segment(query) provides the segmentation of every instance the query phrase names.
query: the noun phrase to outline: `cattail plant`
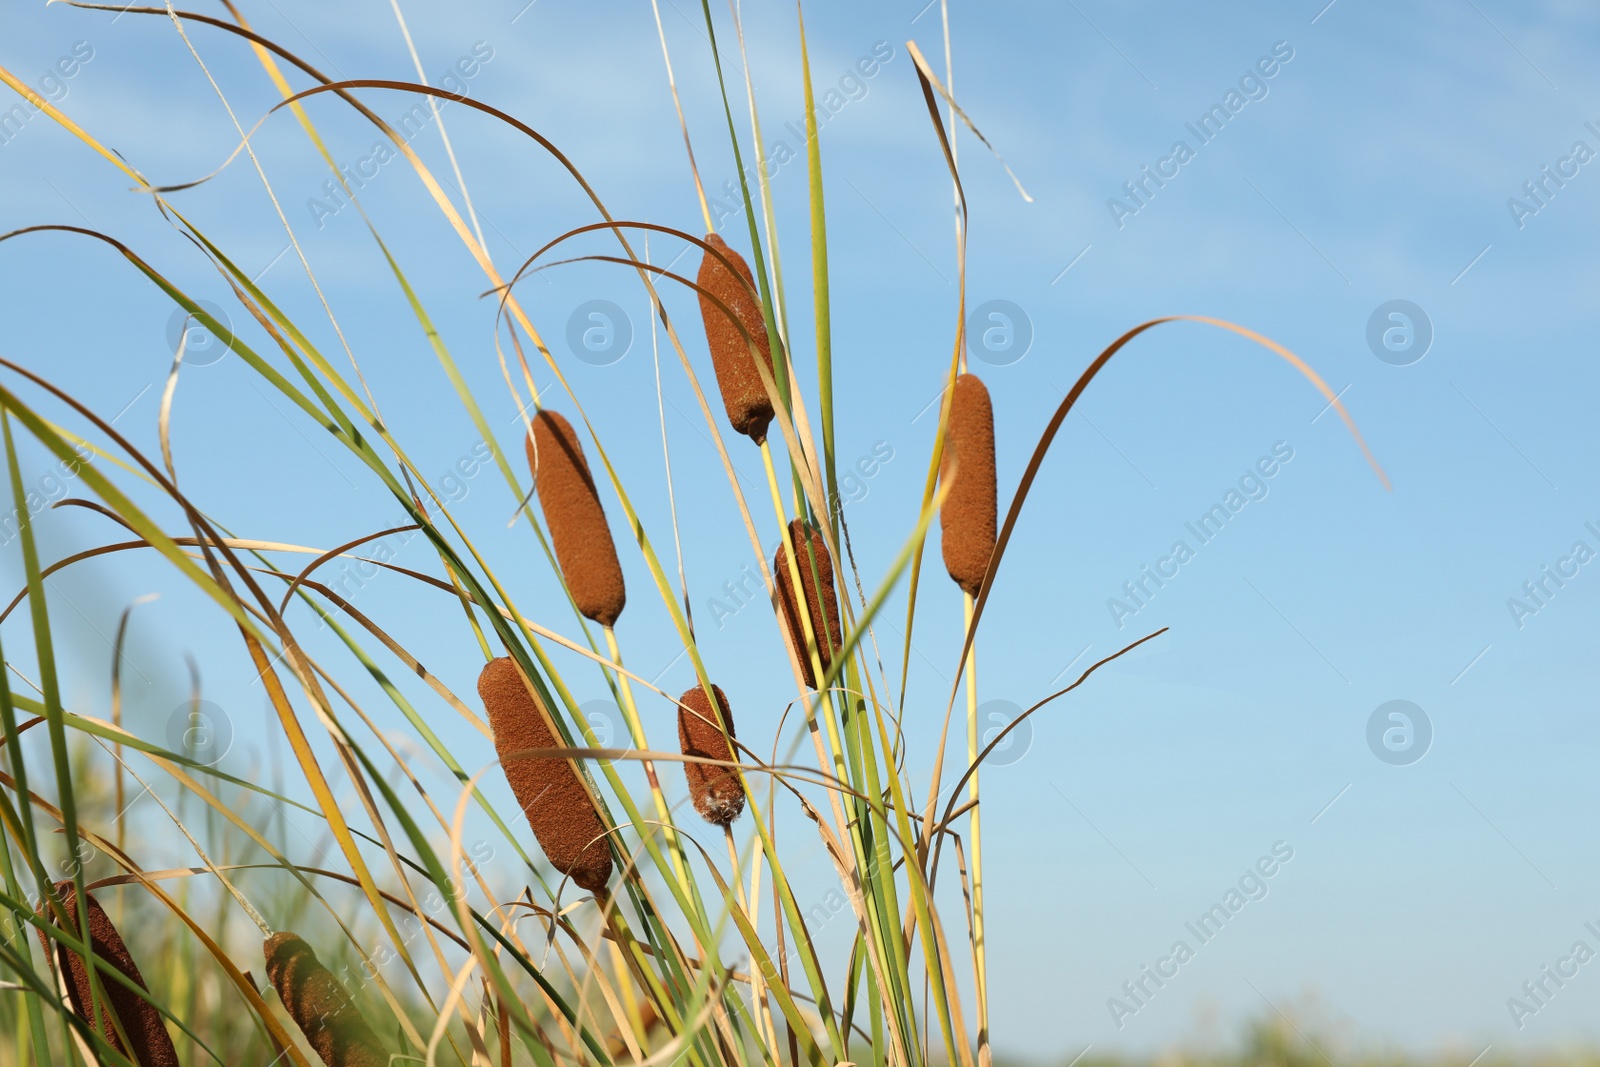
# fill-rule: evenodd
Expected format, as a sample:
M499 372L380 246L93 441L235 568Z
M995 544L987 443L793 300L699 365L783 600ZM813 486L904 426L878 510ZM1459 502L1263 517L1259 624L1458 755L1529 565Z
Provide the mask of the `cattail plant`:
M988 391L978 376L964 372L955 380L939 478L950 485L940 513L943 558L950 577L970 596L978 596L996 543L997 531L997 484L993 409Z
M799 609L790 572L789 556L785 545L778 546L773 564L785 620L801 660L802 675L808 687L817 688L820 680L816 677L807 649L806 619L809 625L822 670L826 673L832 666L834 656L844 643L831 557L820 533L799 518L788 523L789 539L796 549L796 563L806 602L804 620Z
M117 1051L144 1067L178 1067L177 1053L160 1012L154 1006L97 968L101 995L97 1000L100 1035ZM86 894L91 953L145 991L149 991L123 939L93 893ZM69 1000L74 1012L93 1026L95 1021L89 970L84 958L39 930L39 936L47 956L54 952L56 964L65 976ZM76 890L73 881L61 881L54 886L71 921L66 928L75 935L79 934ZM40 910L46 921L53 921L48 902ZM118 1029L128 1037L126 1046L118 1033Z
M963 589L966 626L971 628L975 602L982 589L997 539L997 481L993 408L987 388L975 374L961 373L954 382L939 477L948 483L948 492L940 512L942 553L948 574ZM968 780L968 798L973 802L969 815L973 946L981 1059L988 1051L988 1013L981 818L977 802L981 793L976 763L980 749L976 649L969 649L965 663L968 758L973 767Z
M665 485L678 583L655 546L667 543L657 509L634 493L640 481L655 495L661 467L606 462L601 437L549 410L530 419L525 448L559 578L581 617L560 619L561 610L525 617L512 604L516 584L470 524L447 508L400 443L413 435L380 411L380 393L430 380L421 373L367 376L358 364L364 345L337 356L318 342L326 327L297 320L304 281L343 342L338 309L315 274L325 257L297 253L271 273L256 268L263 234L211 231L250 220L251 211L182 211L169 196L190 185L154 186L143 176L173 170L168 160L125 157L110 146L133 140L93 110L79 122L0 65L0 91L21 95L39 122L54 121L120 177L100 188L127 188L141 208L153 203L183 236L185 256L202 255L228 285L239 307L209 310L156 260L159 250L135 250L110 237L119 227L29 225L0 235L0 256L47 254L29 244L48 231L49 249L92 240L80 258L107 257L226 344L240 398L254 406L259 396L286 410L404 512L405 527L423 534L408 553L432 552L389 571L414 583L417 596L390 624L378 603L359 611L317 571L370 538L327 552L267 531L221 531L208 517L221 509L177 490L185 449L171 450L170 431L192 408L174 361L155 426L162 448L160 463L91 409L17 363L0 358L0 448L10 461L7 479L17 501L32 497L20 460L42 445L90 500L173 567L174 582L227 612L174 612L170 618L241 638L294 760L294 778L279 791L249 775L209 775L203 784L154 743L136 746L207 810L205 843L223 857L180 884L187 888L171 909L195 933L173 923L167 951L145 959L154 986L175 991L160 1010L139 997L145 985L124 943L94 898L63 883L41 927L73 939L78 904L87 916L98 973L81 954L47 941L47 958L57 963L74 1013L140 1067L177 1065L165 1017L195 1029L195 1045L224 1063L264 1063L285 1041L277 1011L264 1012L229 956L237 940L221 924L233 909L219 910L217 923L204 927L197 911L225 890L264 929L267 974L285 1009L326 1066L373 1067L391 1059L380 1041L398 1029L414 1052L426 1043L439 1062L627 1063L643 1046L701 1067L848 1062L869 1042L877 1067L990 1067L975 641L978 601L998 570L995 422L988 391L961 363L947 398L943 452L938 467L944 565L965 600L967 755L956 786L944 774L953 700L941 726L920 710L938 695L914 679L912 638L927 588L919 584L934 497L933 477L923 484L923 506L901 515L910 532L877 580L836 572L829 546L850 545L851 524L868 516L826 512L838 495L836 416L863 398L855 391L870 386L833 340L840 322L832 301L846 293L870 309L885 294L831 286L818 106L802 26L798 88L805 98L811 308L784 302L784 262L774 238L790 225L770 193L773 162L756 142L745 155L721 63L736 53L745 58L740 5L732 5L733 34L718 34L712 5L700 5L749 233L747 259L712 232L697 274L699 312L725 413L733 429L758 446L775 520L763 533L750 514L742 471L727 463L728 490L738 505L756 561L771 549L780 637L798 656L803 724L787 718L755 743L746 715L744 741L739 747L727 695L709 684L686 690L677 703L684 771L696 812L723 831L727 867L708 851L691 860L650 759L661 747L648 743L629 681L691 666L703 681L729 668L712 662L719 647L696 637L684 545L723 552L715 529L689 528L679 537L679 504L669 461ZM34 820L54 818L69 836L87 821L76 799L70 738L107 743L119 761L126 738L116 672L110 689L113 734L55 659L46 580L77 561L123 550L129 543L58 554L58 546L35 541L45 527L25 521L16 530L30 603L5 632L36 663L40 700L19 687L0 693L1 786L29 817L0 821L0 854L18 859L18 872L43 868ZM206 57L208 75L229 54L260 65L284 98L261 122L299 122L352 204L357 203L339 151L316 127L326 109L349 105L410 165L496 296L520 358L535 350L565 381L559 346L544 343L515 282L547 267L529 262L510 281L484 244L468 183L452 149L453 172L445 181L411 146L409 134L358 101L380 90L419 108L422 97L461 96L426 85L372 79L330 83L291 51L246 28L243 12L226 3L226 18L160 6L128 7L118 30L145 16L211 37L178 53ZM476 639L488 657L477 686L507 782L554 870L595 896L603 914L563 906L559 888L527 883L526 869L490 868L476 848L472 878L486 907L470 908L437 843L447 835L459 857L462 835L491 824L515 844L520 835L486 797L465 789L472 728L482 723L442 679L423 667ZM314 871L331 887L333 879L361 889L330 904L350 937L374 945L374 961L399 955L406 963L376 980L385 997L364 999L372 1026L300 937L268 933L256 909L232 883L236 859L267 851L287 871ZM686 384L703 393L683 347L675 300L662 300L660 279L681 277L649 255L640 260L631 243L644 233L682 233L605 204L604 182L580 174L572 156L487 100L487 92L472 99L473 124L503 123L556 157L593 205L573 214L556 190L525 205L527 235L550 231L537 259L572 236L591 231L618 240L625 255L574 257L637 267L662 327L684 364ZM505 374L507 396L475 396L471 382L494 378L481 345L469 356L450 352L434 296L412 284L401 251L417 243L380 236L388 197L358 209L390 276L503 478L507 505L523 513L524 487L483 412L527 409L534 375L547 369L523 361L520 375ZM585 765L566 748L573 734L550 701L578 688L564 653L545 656L531 641L558 643L580 656L583 672L599 662L615 691L655 809L618 760ZM611 505L627 514L626 536L675 630L672 659L651 648L652 675L631 675L623 666L615 629L628 599L615 539L596 482L604 480ZM803 814L819 832L846 893L850 929L818 940L792 874L803 857L787 826ZM45 1024L37 997L0 995L0 1062L67 1063L75 1053ZM1171 318L1136 327L1093 361L1061 401L1021 475L1007 521L1016 522L1037 472L1084 385L1140 331ZM423 880L462 906L442 909L430 925L472 955L468 960L427 934L431 952L408 949L417 931L402 932L386 908L414 897ZM954 180L958 126L944 127L938 100L955 101L911 41L910 60ZM277 841L239 814L296 799L295 822L320 819L327 847L306 851L288 819L278 819ZM247 487L270 516L305 517L302 479L267 479ZM344 684L320 637L312 644L296 638L306 608L353 653L355 685ZM898 589L908 590L898 664L880 653L874 631ZM26 960L0 953L0 991L47 988L49 974L27 974ZM1242 328L1201 318L1269 346L1314 381L1349 425L1339 399L1296 355ZM587 384L574 374L571 408L615 399L616 378ZM954 307L965 310L966 198L961 182ZM657 360L656 403L666 461L670 363ZM925 782L928 801L919 807L908 750L937 753ZM716 225L689 144L689 122L678 108L706 231ZM759 129L755 85L773 85L777 72L744 70L752 129ZM221 96L256 80L224 67L208 83ZM777 419L792 491L780 483L768 434ZM691 460L697 507L687 513L713 519L714 502ZM284 876L285 914L304 906L310 891ZM271 188L276 167L247 160L276 203L294 191ZM775 754L810 735L817 762L798 754L779 764ZM912 354L898 382L934 374L935 365ZM336 751L347 788L335 788L323 768L326 750ZM251 461L223 437L224 468L239 472ZM757 686L740 699L770 708L782 698ZM744 772L761 773L772 789L746 794ZM428 684L427 706L391 677ZM695 430L716 438L723 428L711 410ZM609 654L591 653L594 623L604 630ZM786 331L806 318L814 323L814 341ZM522 166L524 153L496 154L497 167ZM843 621L861 638L847 662ZM282 581L287 591L276 608L264 585ZM734 821L748 807L745 844L735 839ZM933 346L908 338L908 349L941 360ZM613 862L635 858L612 891ZM676 104L666 32L656 23ZM140 841L115 849L130 869ZM176 829L198 853L203 842L181 823ZM33 766L47 737L52 768ZM256 95L229 109L236 118L259 103ZM641 427L621 426L630 454ZM296 487L285 501L265 496L279 485ZM278 242L283 215L263 215ZM963 350L962 312L949 351ZM254 1013L252 1019L230 994L231 981ZM116 801L119 841L129 807ZM397 636L409 631L423 647L408 648ZM46 727L25 744L22 734L37 722ZM280 138L263 136L257 147L267 152ZM353 510L369 499L364 489L348 503ZM409 397L383 411L413 410ZM511 550L518 564L527 562L523 545ZM442 134L448 117L430 112ZM364 301L356 313L390 304ZM791 361L786 350L798 346L802 359Z
M528 688L515 662L507 656L491 660L481 671L478 684L506 777L542 850L556 869L596 896L604 896L612 870L612 857L605 837L606 829L585 784L572 763L563 757L517 755L525 750L565 747L553 732L545 711Z
M579 440L571 424L559 414L545 409L534 416L526 447L535 487L564 580L581 614L606 627L613 627L625 607L626 593L621 567L596 488Z
M327 1067L386 1067L390 1060L380 1041L333 975L321 964L310 945L292 932L276 932L263 943L267 976L289 1016L293 1019L309 1044Z
M747 435L758 445L764 443L775 409L761 378L750 345L765 363L769 373L773 373L773 363L762 308L756 295L754 277L745 259L714 232L705 239L714 251L706 251L698 271L697 284L702 288L699 301L712 362L729 421L736 432Z
M528 461L562 575L581 614L602 625L620 693L619 705L635 746L647 747L628 675L623 671L621 650L614 627L625 605L626 593L622 570L595 483L576 432L567 419L555 412L546 410L535 415L527 442ZM670 814L653 762L644 761L644 768L662 824L670 823ZM675 860L682 861L675 847Z
M712 685L718 708L714 713L703 687L695 686L679 697L678 734L683 755L733 763L737 759L728 740L735 735L732 713L724 691ZM744 810L746 798L743 785L738 773L731 768L696 762L685 762L684 769L695 808L706 821L723 827L731 824Z

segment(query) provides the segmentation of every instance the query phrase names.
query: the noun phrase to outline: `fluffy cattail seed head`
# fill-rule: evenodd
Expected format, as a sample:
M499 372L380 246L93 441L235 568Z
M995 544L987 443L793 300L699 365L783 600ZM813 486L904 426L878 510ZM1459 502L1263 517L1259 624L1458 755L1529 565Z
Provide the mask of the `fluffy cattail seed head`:
M679 698L678 730L681 750L684 755L729 762L737 760L728 739L735 735L731 709L721 687L712 686L719 709L714 714L703 687L694 686ZM744 810L746 798L742 781L732 768L686 761L684 768L694 806L701 816L711 823L725 826L731 824ZM727 732L726 738L718 724L719 718Z
M554 550L569 590L582 615L605 626L613 626L625 607L626 597L622 571L596 488L577 435L568 421L560 414L546 410L535 415L526 448L539 501L551 534Z
M564 747L564 742L558 741L512 658L503 657L490 661L481 672L477 687L486 709L503 770L543 852L556 869L596 896L604 895L613 867L605 829L586 786L568 758L516 756L521 750Z
M752 342L769 373L773 373L773 362L762 310L751 271L744 258L715 233L707 235L706 242L733 264L733 270L712 252L705 252L696 281L702 290L699 299L709 349L728 418L734 429L759 444L765 440L774 410L751 351ZM732 311L734 319L712 299L711 295ZM735 323L735 319L749 334L748 340Z
M102 994L98 1001L101 1035L114 1049L145 1067L177 1067L179 1060L160 1011L96 967ZM91 951L141 988L148 989L123 940L110 919L92 894L87 895ZM95 1020L88 969L83 957L38 931L47 956L54 951L56 964L64 973L72 1010L92 1026ZM64 928L76 936L81 936L75 887L72 881L61 881L54 887L72 921ZM40 911L46 920L60 927L48 903ZM129 1049L119 1038L112 1021L113 1014L128 1039Z
M332 974L319 961L310 945L293 933L279 931L264 942L267 975L285 1009L327 1067L387 1067L389 1058L377 1036Z
M941 510L942 554L948 573L965 592L978 596L997 540L997 486L993 411L988 391L980 379L971 373L960 375L955 382L949 422L940 469L941 481L953 479Z
M798 518L789 523L790 538L796 549L796 562L821 665L825 672L831 668L833 658L844 645L831 558L820 533ZM818 684L806 647L806 637L789 571L788 554L781 543L774 558L774 569L784 616L801 660L802 675L808 686L816 688Z

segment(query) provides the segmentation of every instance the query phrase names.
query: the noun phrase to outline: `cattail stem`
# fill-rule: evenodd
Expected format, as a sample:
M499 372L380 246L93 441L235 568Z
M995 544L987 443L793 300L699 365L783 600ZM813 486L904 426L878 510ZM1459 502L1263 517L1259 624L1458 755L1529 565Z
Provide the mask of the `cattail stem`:
M791 534L768 442L762 441L760 446L765 472L787 559L791 588L795 590L797 611L806 640L806 647L797 651L803 657L809 656L814 676L820 684L824 676L817 641L803 591L808 587L800 582L799 560ZM843 747L833 715L823 715L826 726L827 752L818 754L834 767L834 772L841 781L847 780L847 771L842 751ZM806 717L812 732L816 734L816 711L823 703L826 694L818 691L814 704L809 694L805 700ZM844 822L837 795L831 794L841 826ZM787 628L787 621L780 618L780 622Z
M691 881L687 869L687 862L653 761L644 760L643 765L663 832L667 840L669 853L677 880L686 895L692 895ZM649 748L632 690L630 680L623 670L620 648L613 627L605 626L604 632L610 657L619 686L621 698L620 708L626 723L633 746L643 751Z
M770 1049L774 1050L774 1062L782 1062L775 1023L767 994L765 981L758 968L752 968L752 1001L755 1006L759 1030L763 1031ZM752 928L759 935L759 916L761 908L761 884L762 858L758 847L752 865L749 899L753 904L749 916ZM776 931L781 934L782 928L781 913L774 899L774 918ZM754 812L755 818L760 819L760 812Z
M788 578L795 593L795 604L807 646L799 655L809 656L814 677L821 683L824 676L804 591L808 587L800 581L799 559L791 533L768 442L762 439L759 444L770 495L780 531ZM831 766L840 781L849 780L837 718L832 713L821 716L826 725L825 734L817 728L817 711L829 698L829 694L819 691L814 694L803 694L802 705L821 766ZM850 838L857 867L865 867L865 854L859 822L847 820L838 790L828 790L829 803L834 815L838 832ZM825 1017L830 1039L837 1045L845 1044L831 1017ZM782 592L778 589L778 611L780 624L788 633L788 621L784 616ZM786 955L780 954L779 965L785 984L789 979ZM799 1056L792 1029L789 1033L792 1058ZM751 796L750 801L753 818L759 823L762 817ZM770 839L765 839L764 847L771 848ZM775 880L774 893L780 892ZM782 922L777 926L781 936Z
M742 867L733 835L731 823L722 825L731 868L731 880L735 889L736 901L741 911L748 919L751 915L742 879ZM753 971L751 979L755 980L757 976Z
M751 994L758 1038L766 1043L773 1062L782 1063L782 1052L778 1045L775 1031L769 1032L770 1016L766 1009L765 987L760 967L750 967ZM756 884L753 880L750 896L746 896L742 875L742 868L731 824L724 824L723 828L731 869L731 880L735 888L737 906L754 929L758 918L751 908L752 900L759 908L759 898L756 894ZM759 854L753 861L754 871L759 871L760 859ZM753 873L753 879L759 876Z
M794 614L798 615L807 648L800 654L809 656L814 679L820 685L824 678L815 629L811 623L810 601L805 592L811 583L801 583L800 566L814 567L808 536L806 563L801 564L790 525L784 512L782 498L768 445L763 440L761 449L769 490L780 529L782 548L774 567L783 566L794 594ZM821 766L831 766L839 781L850 781L838 721L831 701L839 699L833 692L818 689L815 694L803 694L802 705ZM857 871L869 870L861 818L847 819L839 791L829 789L828 796L840 837L848 837ZM778 591L780 624L792 636L781 586ZM820 716L826 727L825 734L817 728L818 710L828 704L828 711ZM788 982L786 959L779 959L784 983ZM876 955L875 937L866 940L869 953ZM895 900L890 876L886 893L889 901ZM831 1017L828 1021L831 1037L837 1042L842 1040L834 1031ZM891 937L898 957L904 962L898 942ZM752 813L758 822L762 815L752 806ZM795 1052L792 1029L790 1035L791 1054ZM842 664L847 672L854 668L847 662ZM891 912L897 913L897 906L891 906ZM817 599L822 602L820 587Z
M746 895L743 883L741 866L730 823L723 826L730 862L732 881L736 889L737 903L753 929L758 929L760 900L759 892L761 861L759 853L753 858L750 892ZM751 995L758 1039L765 1042L773 1063L783 1063L783 1055L767 998L765 981L760 968L750 967Z
M802 656L809 655L814 678L820 683L823 679L816 635L810 621L810 612L804 590L808 587L800 582L799 559L785 512L769 445L764 440L760 446L770 494L780 530L790 586L795 592L795 612L801 619L802 632L806 635L807 649L797 650ZM828 712L818 716L817 711L829 703L830 695L818 689L815 694L803 693L802 704L806 721L821 766L831 766L836 777L841 781L849 780L838 721L829 705ZM838 833L849 836L858 866L866 861L859 823L853 823L846 818L843 802L837 790L828 790L829 803L835 818ZM779 621L784 631L793 634L785 615L782 591L777 589ZM780 961L786 984L788 980L786 962ZM817 730L819 717L825 725L825 732ZM762 817L752 804L752 814L758 820Z
M509 1009L503 997L496 996L497 1020L500 1039L499 1043L501 1055L501 1067L512 1067L514 1047L512 1039Z
M803 660L809 658L814 677L820 685L824 675L821 663L819 637L815 631L810 612L805 608L804 586L800 580L800 566L770 451L770 445L763 440L760 449L789 570L789 578L795 591L801 628L805 640L804 647L796 650Z
M614 976L613 983L617 990L625 1018L618 1021L618 1032L625 1030L632 1034L637 1034L637 1028L633 1024L633 1020L641 1018L641 1003L634 990L634 981L621 945L616 940L608 940L604 943L608 946ZM620 1058L621 1053L612 1048L613 1058Z
M486 660L494 658L493 650L473 609L474 601L463 585L454 567L446 559L443 564L448 578L458 597L468 623Z
M979 1057L981 1063L986 1063L989 1040L986 953L984 915L983 878L979 798L979 773L976 763L981 750L977 695L976 646L968 649L965 684L968 716L968 763L974 768L968 783L969 800L973 803L969 815L969 833L971 853L974 958ZM966 629L970 631L973 622L975 599L970 593L964 593L964 613Z

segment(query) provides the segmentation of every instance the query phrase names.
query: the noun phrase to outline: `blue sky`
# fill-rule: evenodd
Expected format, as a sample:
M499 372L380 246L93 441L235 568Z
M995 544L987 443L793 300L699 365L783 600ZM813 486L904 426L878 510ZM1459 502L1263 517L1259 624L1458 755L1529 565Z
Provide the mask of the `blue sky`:
M1070 3L951 5L955 93L1033 199L971 135L958 140L970 211L969 306L1004 300L1024 313L1032 347L974 367L992 389L1003 494L1013 487L1050 413L1083 366L1127 327L1163 313L1214 315L1258 330L1301 354L1341 396L1394 485L1386 492L1324 400L1286 364L1229 333L1181 322L1136 340L1094 383L1056 441L1017 530L979 639L982 697L1027 706L1099 657L1162 625L1172 630L1037 716L1025 744L984 775L995 1038L1000 1047L1040 1055L1160 1049L1308 999L1367 1038L1473 1055L1599 1039L1600 963L1585 966L1536 1012L1514 1019L1506 1001L1600 925L1594 667L1600 562L1578 563L1575 542L1600 553L1592 316L1600 168L1574 147L1600 152L1600 14L1578 2ZM879 1L807 10L814 78L850 94L824 128L841 460L877 457L847 513L864 581L881 574L914 520L956 314L951 191L904 45L911 38L943 68L938 6ZM702 227L648 4L466 0L404 8L431 80L466 62L466 90L532 124L569 154L619 217ZM478 441L354 212L317 209L326 173L289 116L279 112L254 138L269 180L389 421L430 469L463 471L458 512L531 605L554 588L496 475L471 463ZM214 91L166 20L11 3L0 16L0 58L158 183L189 182L218 168L238 140ZM185 370L174 409L173 447L184 487L240 535L326 547L395 523L394 508L231 357ZM0 352L53 377L152 448L171 306L107 250L50 234L0 245ZM183 691L187 651L237 728L242 765L271 748L241 650L157 566L132 561L82 567L57 583L78 700L103 708L108 632L129 599L162 590L135 614L134 651L145 690L131 696L130 721L158 737ZM633 279L606 265L574 264L523 282L523 294L627 479L658 549L672 546L647 304ZM702 646L747 735L769 741L790 686L771 614L758 605L720 619L711 602L749 561L749 548L675 356L664 345L660 369L685 559ZM115 234L196 294L228 307L227 288L123 177L41 116L6 129L0 160L4 227L67 222ZM387 163L360 193L512 449L517 415L499 382L483 279L403 162ZM521 137L457 106L444 117L493 256L504 270L593 213L569 179ZM173 201L230 250L341 362L339 343L255 173L243 160ZM414 72L386 3L247 5L253 24L333 76L410 79ZM906 716L914 781L924 778L959 642L960 602L931 555ZM433 600L389 575L353 584L354 597L462 692L470 692L477 649ZM713 193L736 174L694 5L663 0L662 14L702 175ZM756 4L745 25L768 145L802 114L792 10ZM670 689L691 684L637 553L624 555L633 600L619 630L629 662ZM773 179L796 358L811 368L804 170L793 162ZM191 39L247 128L275 97L244 48L199 28ZM563 345L572 313L594 299L616 302L631 318L632 347L607 367L578 362ZM1389 700L1411 700L1431 723L1431 747L1419 762L1386 764L1368 747L1368 719ZM1368 343L1369 319L1394 299L1420 307L1433 335L1423 358L1382 360ZM1279 842L1294 854L1204 947L1185 930ZM310 105L341 163L370 158L374 134L326 97ZM114 537L102 521L54 513L39 520L52 557ZM1182 541L1193 554L1131 617L1108 603ZM1121 989L1183 939L1197 952L1137 1006ZM775 540L753 451L729 442L765 541ZM1206 544L1186 529L1244 479L1249 499ZM669 296L700 374L693 302ZM438 174L449 168L431 124L412 143ZM363 99L394 121L412 102L375 90ZM1123 187L1149 167L1170 175L1133 202ZM1217 104L1229 119L1205 144L1190 128ZM1523 590L1548 567L1570 575L1533 602ZM816 854L799 875L822 900L829 872ZM396 547L403 563L428 566L421 544ZM897 647L901 599L879 637ZM7 576L21 581L15 543L3 548ZM646 726L671 730L661 701Z

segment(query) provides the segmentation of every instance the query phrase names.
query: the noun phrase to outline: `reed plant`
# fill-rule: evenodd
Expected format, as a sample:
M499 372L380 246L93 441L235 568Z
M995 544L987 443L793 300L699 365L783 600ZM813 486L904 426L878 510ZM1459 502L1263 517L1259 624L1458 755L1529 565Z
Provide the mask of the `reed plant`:
M522 550L548 564L570 603L530 601L409 452L407 426L386 421L352 351L339 360L185 210L184 189L159 186L113 147L116 131L88 128L3 67L0 81L80 142L85 160L133 183L230 287L239 333L134 246L77 223L29 227L0 236L0 257L19 257L53 231L88 256L113 255L213 335L302 429L348 454L405 521L329 548L232 531L182 486L169 441L183 351L174 354L153 455L27 360L0 358L0 424L14 505L28 515L19 442L76 465L86 507L117 523L121 540L63 557L20 526L26 587L6 612L7 673L0 675L0 906L8 923L0 949L0 1063L170 1063L138 1036L169 1032L185 1063L591 1063L988 1065L990 966L984 943L979 767L1005 734L979 744L976 639L1011 536L1063 421L1096 373L1137 335L1172 318L1139 325L1094 356L1041 432L999 412L965 364L965 197L951 139L971 125L914 43L915 81L956 192L958 287L947 351L908 355L943 369L946 387L929 443L920 508L900 517L899 546L872 576L857 568L839 492L834 394L852 368L833 364L827 196L802 11L793 19L806 112L810 329L784 300L778 227L760 135L741 135L733 101L760 131L739 11L699 10L706 47L689 59L715 72L722 113L683 119L683 134L717 128L739 166L744 225L718 233L702 190L705 236L608 211L602 175L583 174L538 128L495 105L416 82L327 76L224 0L218 13L73 1L69 6L167 22L209 76L201 51L268 80L282 100L265 116L235 115L241 148L232 160L273 190L250 137L256 123L297 124L362 217L419 332L484 441L525 536ZM725 489L737 509L792 676L738 697L739 707L792 707L778 738L739 731L661 550L694 530L648 528L634 500L657 476L619 462L587 412L608 399L578 388L521 295L530 276L580 259L632 274L651 304L721 464L676 474ZM171 582L199 593L257 675L290 758L281 778L238 774L123 727L114 673L110 716L95 714L63 695L50 576L85 559L153 551ZM410 170L479 269L495 305L506 398L524 415L516 438L496 433L417 287L335 162L318 122L334 108L357 115ZM485 247L464 192L470 173L435 174L373 102L396 97L453 104L454 121L501 124L557 163L591 206L584 218L547 218L549 243L509 271ZM422 646L395 638L396 622L359 611L319 571L399 529L432 554L427 568L375 563L414 586L430 633ZM616 626L626 603L622 563L643 574L698 683L675 697L626 666ZM794 818L815 833L849 911L848 950L825 952L796 894ZM906 714L912 633L920 625L962 635L958 678L934 705ZM576 671L599 671L616 697L627 735L606 743L574 697ZM425 666L445 642L466 642L482 654L477 692ZM935 517L955 592L921 587L923 554ZM749 501L730 456L741 447L760 453L766 501ZM163 796L161 826L126 824L126 788ZM1349 423L1334 393L1288 350L1239 326L1192 318L1240 334L1295 364ZM187 841L193 861L154 869L141 854L158 835ZM640 254L644 238L698 255L694 278ZM136 971L91 891L151 948ZM397 739L355 692L372 682L410 732ZM874 629L897 590L908 603L898 649ZM1033 448L1022 471L996 471L996 437ZM493 865L465 837L469 814L496 828ZM310 853L292 844L284 812L316 826L324 844ZM911 739L936 754L928 780L912 781L905 758ZM350 658L336 663L306 641L309 623L328 630ZM654 708L675 711L679 745L647 730ZM666 293L694 295L701 322L676 322ZM470 766L461 737L494 743L494 765ZM967 746L945 758L964 686ZM1122 649L1029 707L1030 716L1071 691ZM507 781L525 820L495 808L498 781ZM424 757L449 768L447 789L418 773ZM282 222L302 272L318 281L292 227ZM400 675L426 686L425 703L406 697ZM703 189L690 151L682 180ZM335 325L363 308L329 307ZM669 799L686 793L703 822Z

